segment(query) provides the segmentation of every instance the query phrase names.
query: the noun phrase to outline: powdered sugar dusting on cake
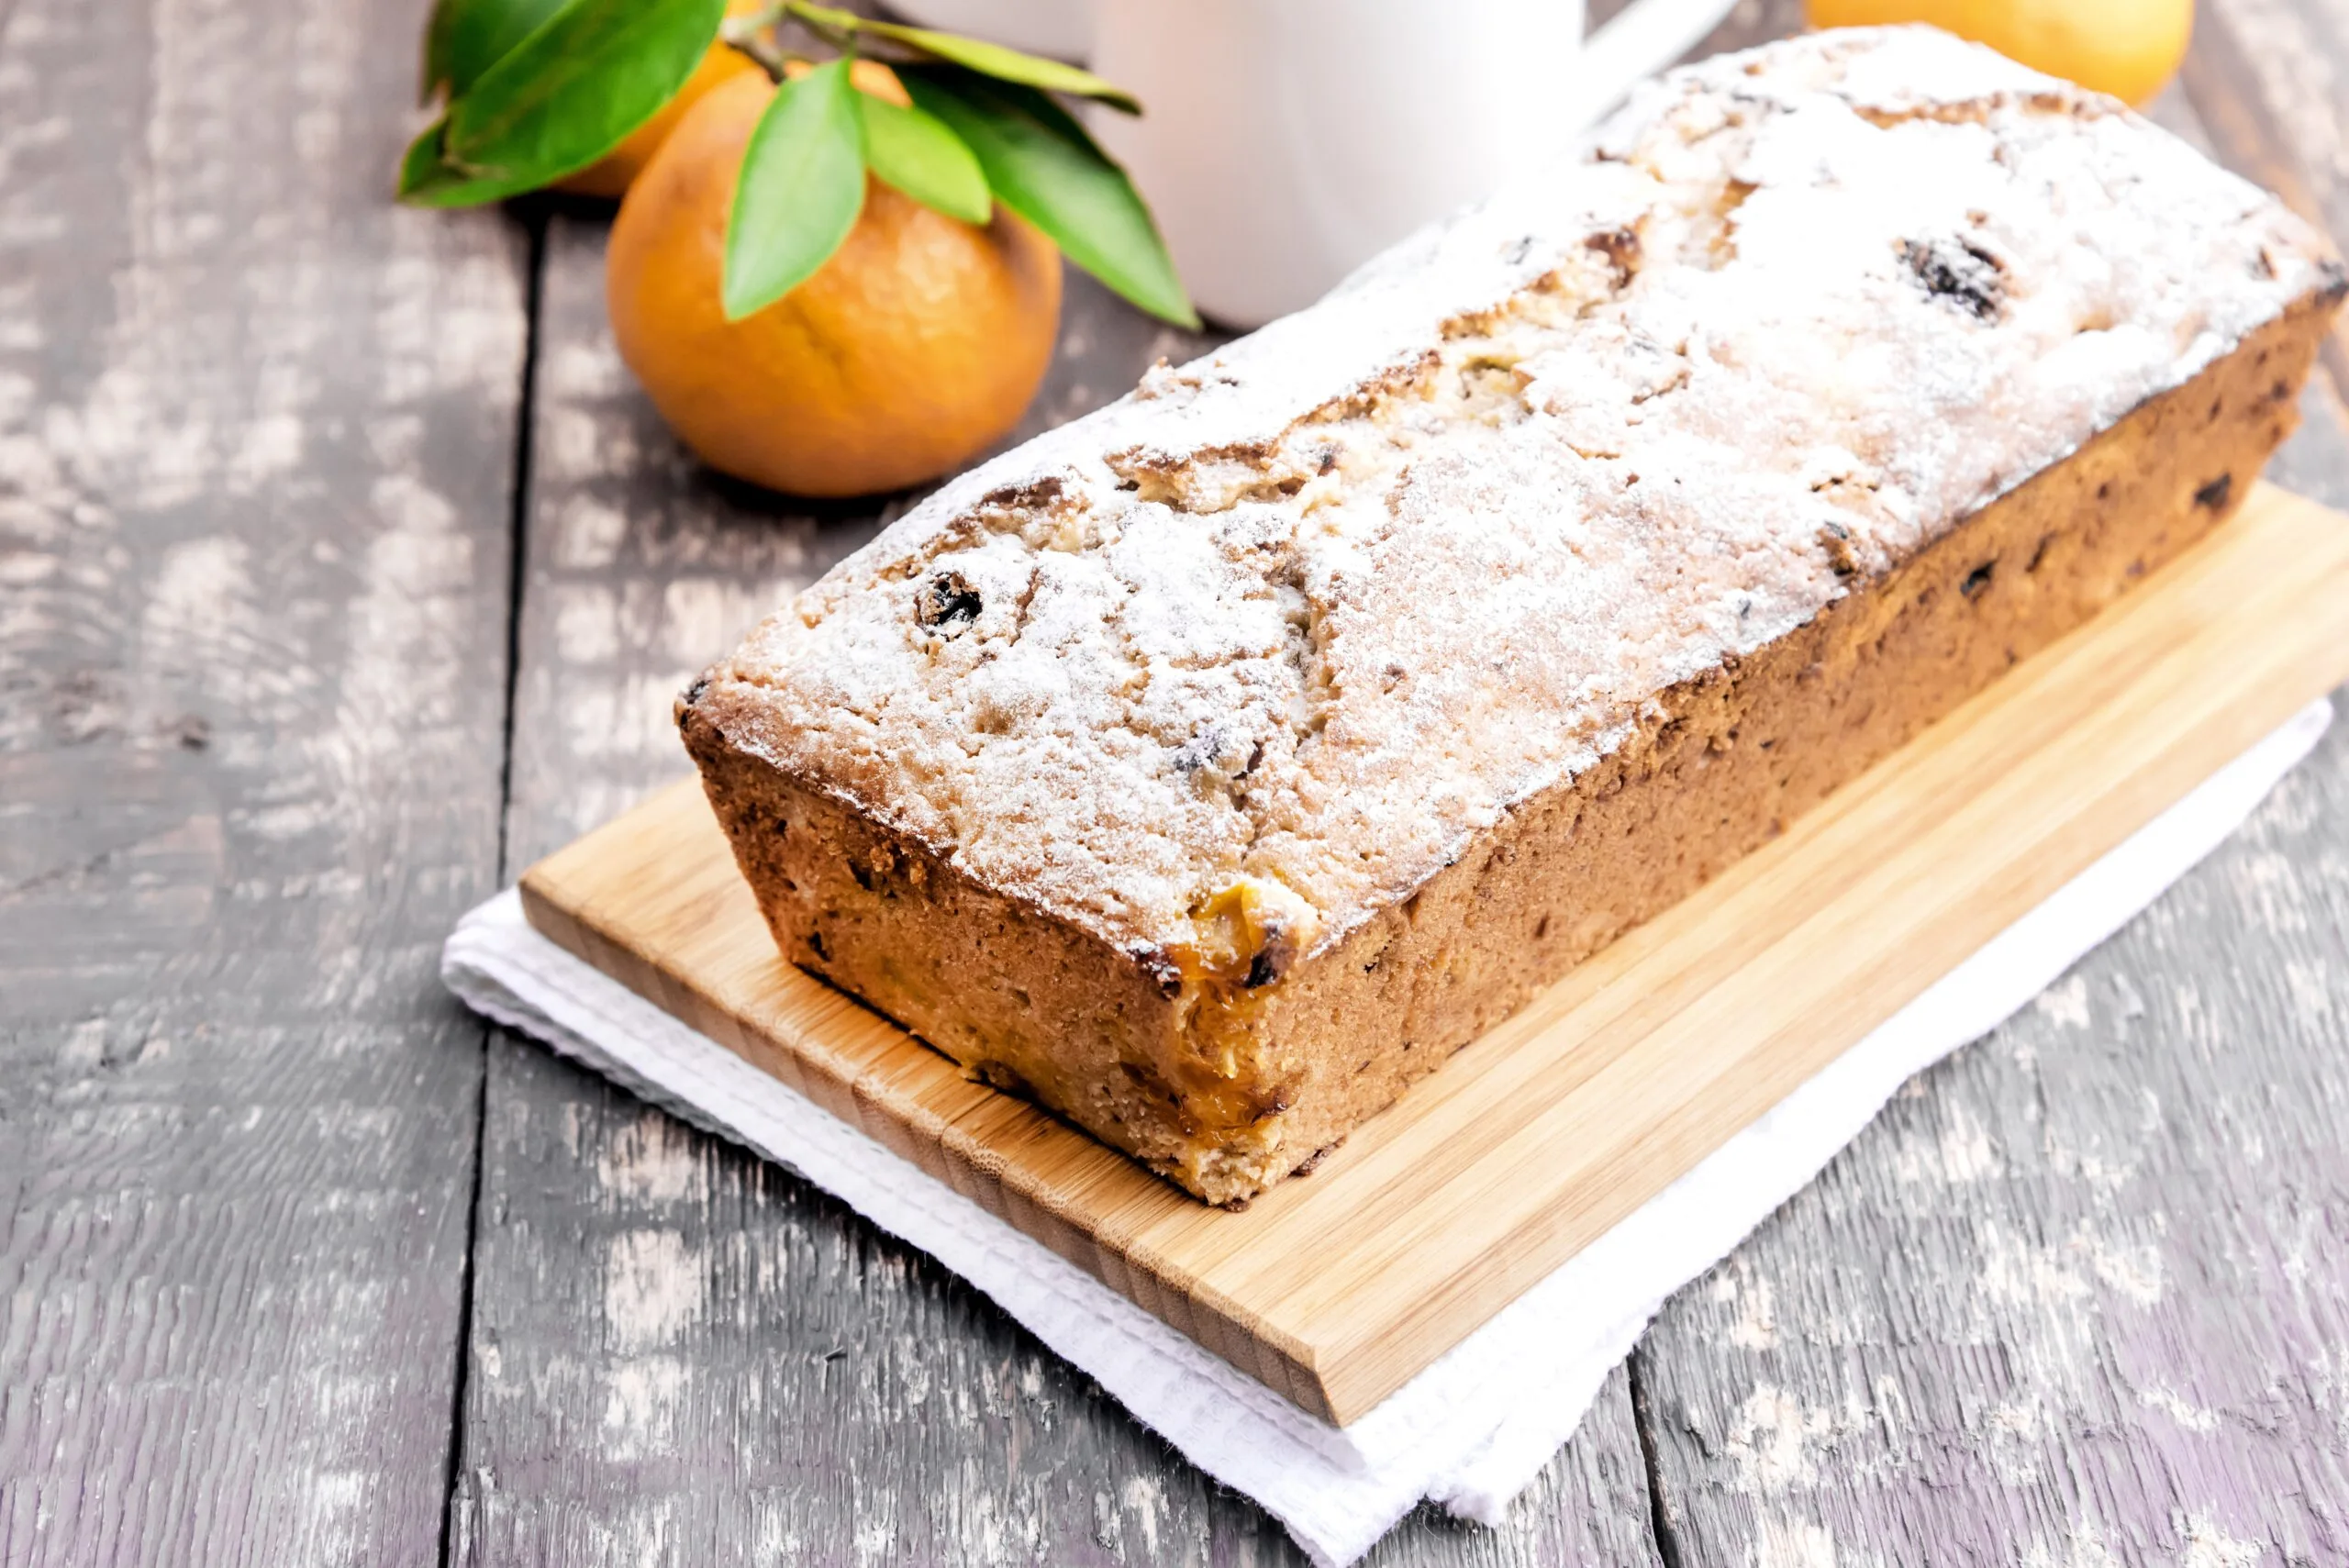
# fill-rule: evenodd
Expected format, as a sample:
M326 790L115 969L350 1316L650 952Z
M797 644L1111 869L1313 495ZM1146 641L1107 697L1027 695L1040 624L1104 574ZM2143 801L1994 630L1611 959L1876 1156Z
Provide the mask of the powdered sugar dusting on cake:
M2324 243L2276 203L2125 110L1925 28L1822 34L1709 61L1646 86L1575 161L1396 248L1318 306L1184 368L1155 370L1134 395L956 480L811 588L713 673L708 709L734 740L937 849L978 880L1139 951L1200 951L1235 889L1298 950L1332 939L1419 885L1513 805L1603 758L1670 686L1778 638L2159 393L2185 381L2322 281Z

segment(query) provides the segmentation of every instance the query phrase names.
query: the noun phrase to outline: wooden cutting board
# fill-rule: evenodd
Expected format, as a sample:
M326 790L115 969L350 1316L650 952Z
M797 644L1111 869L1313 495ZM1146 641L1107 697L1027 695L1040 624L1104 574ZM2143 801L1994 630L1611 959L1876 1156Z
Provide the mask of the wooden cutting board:
M2263 484L2231 524L2082 630L2027 662L1698 894L1586 962L1357 1131L1310 1176L1285 1183L1239 1214L1205 1207L1049 1115L979 1084L888 1021L780 961L696 782L683 782L539 864L521 883L529 920L560 944L759 1065L1309 1410L1341 1424L1359 1417L1530 1286L1725 1141L1996 934L2311 700L2349 676L2349 518Z

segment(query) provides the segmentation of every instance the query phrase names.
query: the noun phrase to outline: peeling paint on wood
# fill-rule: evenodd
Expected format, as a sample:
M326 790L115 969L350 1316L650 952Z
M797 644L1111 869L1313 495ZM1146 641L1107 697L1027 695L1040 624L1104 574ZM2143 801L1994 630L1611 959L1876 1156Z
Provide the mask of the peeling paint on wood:
M524 255L495 214L451 221L393 209L384 196L410 113L413 71L383 38L411 35L419 8L18 0L0 11L0 1560L9 1563L425 1562L439 1550L465 1253L482 1030L433 994L433 952L450 918L495 884L509 472L523 347Z

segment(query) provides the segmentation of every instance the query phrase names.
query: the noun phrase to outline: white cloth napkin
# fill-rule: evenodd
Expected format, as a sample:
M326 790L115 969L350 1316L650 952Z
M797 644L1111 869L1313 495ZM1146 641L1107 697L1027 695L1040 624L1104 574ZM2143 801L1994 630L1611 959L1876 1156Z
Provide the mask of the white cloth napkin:
M1571 1435L1602 1383L1668 1295L1709 1267L1821 1170L1909 1077L1998 1024L2124 923L2228 836L2326 730L2332 710L2320 699L2053 895L1697 1167L1549 1276L1360 1420L1341 1429L1318 1419L1208 1352L1062 1258L529 929L510 890L467 915L444 948L443 981L478 1012L543 1040L655 1104L790 1168L961 1274L1212 1475L1265 1506L1323 1568L1353 1562L1425 1496L1464 1517L1492 1524Z

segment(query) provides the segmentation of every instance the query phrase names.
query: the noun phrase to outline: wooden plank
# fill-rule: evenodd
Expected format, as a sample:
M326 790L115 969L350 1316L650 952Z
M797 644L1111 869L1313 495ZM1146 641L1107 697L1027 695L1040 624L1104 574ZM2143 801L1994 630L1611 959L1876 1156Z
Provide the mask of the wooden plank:
M0 12L0 1562L101 1564L430 1562L440 1550L463 1284L483 1031L438 993L435 951L451 919L495 884L512 454L524 337L525 245L495 214L442 217L393 208L389 179L411 121L419 5L13 2Z
M540 929L955 1186L1307 1407L1344 1423L1371 1407L2101 854L2349 670L2349 518L2263 487L2232 524L2082 630L2023 665L1714 884L1571 973L1355 1134L1305 1182L1281 1185L1238 1214L1201 1206L1080 1132L965 1077L952 1062L782 960L696 788L685 782L538 864L522 880L526 906Z
M2349 851L2349 740L2338 729L2232 843L2015 1020L1913 1083L1820 1180L1659 1317L1631 1363L1671 1553L1691 1562L2315 1562L2349 1556L2341 1509L2348 1457L2332 1371L2349 1311L2339 1108L2349 1096L2339 1050ZM2187 84L2154 106L2154 117L2290 198L2288 147L2259 140L2261 124L2290 128L2303 153L2321 143L2349 60L2341 0L2219 0L2204 7ZM2336 506L2349 506L2349 421L2321 376L2303 400L2308 422L2270 467L2270 476ZM2270 77L2320 85L2213 110L2215 17Z
M944 1272L787 1175L670 1120L519 1040L494 1043L456 1556L467 1562L634 1563L665 1550L685 1560L740 1561L855 1550L884 1561L1302 1561L1267 1517L1180 1462L1105 1396ZM566 218L553 228L544 283L511 823L517 857L542 855L688 767L667 717L673 694L765 609L870 534L873 512L846 506L816 515L703 475L676 450L614 357L602 313L599 224ZM1624 1565L1654 1562L1649 1504L1625 1379L1618 1373L1574 1443L1494 1538L1425 1515L1391 1539L1380 1560ZM1161 330L1072 273L1059 361L1023 435L1108 401L1156 357L1187 358L1202 342Z

